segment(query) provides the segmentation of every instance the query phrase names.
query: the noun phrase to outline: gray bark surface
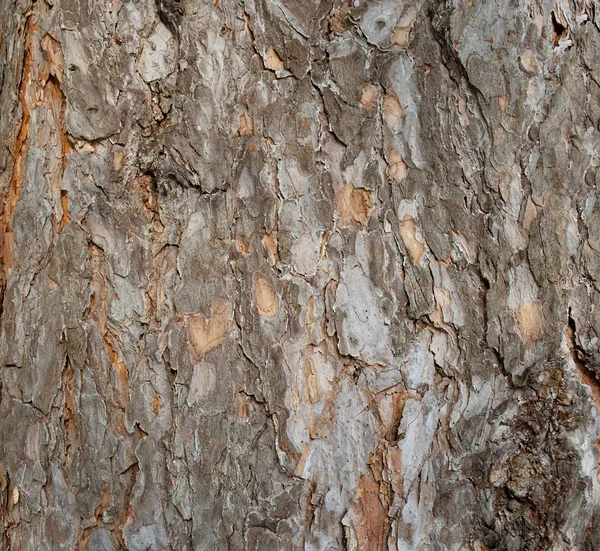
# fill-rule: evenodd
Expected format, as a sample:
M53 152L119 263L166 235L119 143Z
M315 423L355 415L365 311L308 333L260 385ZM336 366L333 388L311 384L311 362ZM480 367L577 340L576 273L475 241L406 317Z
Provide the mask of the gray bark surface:
M593 0L2 0L0 6L0 548L13 551L388 550L600 550L600 352L600 207L597 190L600 160L600 2Z

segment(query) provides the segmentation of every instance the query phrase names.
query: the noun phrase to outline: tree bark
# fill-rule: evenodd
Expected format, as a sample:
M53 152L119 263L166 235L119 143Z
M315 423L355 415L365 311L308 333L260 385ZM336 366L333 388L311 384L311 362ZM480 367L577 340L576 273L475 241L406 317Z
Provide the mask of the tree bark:
M600 157L600 3L596 0L97 0L2 0L0 18L0 269L0 548L8 550L339 550L600 550L599 418L600 398L600 209L597 186Z

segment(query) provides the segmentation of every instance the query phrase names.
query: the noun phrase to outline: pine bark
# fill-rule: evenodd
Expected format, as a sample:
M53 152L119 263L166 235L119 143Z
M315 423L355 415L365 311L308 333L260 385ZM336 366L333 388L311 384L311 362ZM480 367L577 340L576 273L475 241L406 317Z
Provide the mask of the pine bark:
M600 157L600 4L595 0L1 0L0 25L0 549L30 551L377 550L600 550L599 420L600 396L600 209L597 186Z

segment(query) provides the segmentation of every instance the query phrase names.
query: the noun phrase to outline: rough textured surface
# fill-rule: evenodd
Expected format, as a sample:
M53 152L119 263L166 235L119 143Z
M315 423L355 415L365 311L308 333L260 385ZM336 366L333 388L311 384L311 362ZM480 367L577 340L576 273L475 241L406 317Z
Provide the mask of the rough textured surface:
M600 548L600 420L600 207L597 190L600 160L600 2L592 0L0 0L0 292L0 548L10 550L160 551L165 550L594 550Z

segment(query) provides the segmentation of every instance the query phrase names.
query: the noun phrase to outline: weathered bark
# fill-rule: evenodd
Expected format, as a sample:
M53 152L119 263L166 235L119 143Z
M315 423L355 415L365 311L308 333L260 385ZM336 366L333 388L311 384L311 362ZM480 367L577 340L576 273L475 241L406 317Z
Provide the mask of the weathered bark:
M0 324L0 548L9 550L426 550L600 550L600 488L598 474L600 386L600 205L596 205L600 142L600 4L595 0L209 0L2 0L0 21L0 179L1 217Z

